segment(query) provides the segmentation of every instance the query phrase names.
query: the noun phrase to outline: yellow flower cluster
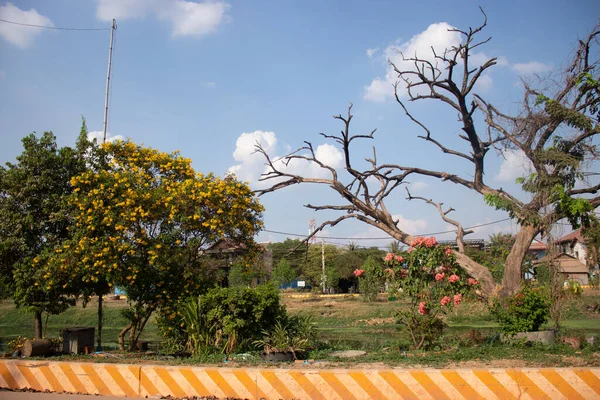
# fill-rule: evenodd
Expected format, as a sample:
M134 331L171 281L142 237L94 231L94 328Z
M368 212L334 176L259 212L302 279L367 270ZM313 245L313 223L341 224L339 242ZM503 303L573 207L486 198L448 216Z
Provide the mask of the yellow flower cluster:
M120 141L102 145L110 160L108 168L100 171L89 171L71 179L74 192L70 200L72 205L79 212L75 215L76 239L66 251L74 258L72 274L85 283L96 283L103 279L127 289L137 287L146 300L153 297L163 309L182 295L198 288L198 274L187 274L177 257L182 254L191 254L189 246L209 245L225 237L234 237L252 244L252 239L262 226L261 215L263 209L247 185L230 178L221 179L213 175L196 174L191 166L191 160L182 157L177 153L164 153L129 142Z

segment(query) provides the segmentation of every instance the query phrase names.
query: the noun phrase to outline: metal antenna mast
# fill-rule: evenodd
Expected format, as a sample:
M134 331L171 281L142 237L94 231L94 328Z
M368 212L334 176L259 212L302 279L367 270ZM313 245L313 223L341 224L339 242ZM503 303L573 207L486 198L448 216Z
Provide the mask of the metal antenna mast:
M104 115L103 134L103 143L106 143L107 127L108 109L110 80L112 59L113 45L113 37L114 31L117 29L116 20L113 18L110 33L110 42L108 62L108 67L106 84L105 99Z

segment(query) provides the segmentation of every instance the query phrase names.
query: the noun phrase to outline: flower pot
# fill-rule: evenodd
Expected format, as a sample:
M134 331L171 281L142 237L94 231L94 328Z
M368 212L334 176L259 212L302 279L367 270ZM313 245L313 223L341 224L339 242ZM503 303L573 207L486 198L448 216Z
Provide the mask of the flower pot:
M267 361L290 361L294 360L294 354L291 352L273 352L267 353L263 352L260 357Z

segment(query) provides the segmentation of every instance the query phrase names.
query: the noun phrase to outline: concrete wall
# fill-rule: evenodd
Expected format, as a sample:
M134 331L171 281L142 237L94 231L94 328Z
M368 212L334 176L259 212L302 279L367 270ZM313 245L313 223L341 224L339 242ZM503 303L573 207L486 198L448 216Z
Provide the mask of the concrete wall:
M549 399L600 399L600 368L538 368L516 369L457 369L447 370L425 369L316 369L310 368L282 369L229 368L56 362L0 360L0 388L45 391L134 397L171 396L179 398L192 395L260 399L434 399Z

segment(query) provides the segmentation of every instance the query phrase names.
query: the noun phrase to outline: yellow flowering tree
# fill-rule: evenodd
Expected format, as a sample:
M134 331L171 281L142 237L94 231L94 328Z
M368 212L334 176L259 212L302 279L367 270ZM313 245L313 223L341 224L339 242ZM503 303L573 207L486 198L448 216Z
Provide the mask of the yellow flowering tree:
M167 154L126 141L103 144L108 162L105 168L88 171L72 179L73 191L71 202L74 210L73 221L74 234L62 267L72 271L72 276L83 285L92 286L105 283L125 288L130 307L124 312L130 322L119 334L119 343L122 350L125 346L125 335L129 332L129 349L135 348L138 339L152 313L160 308L162 314L175 316L175 303L182 297L198 293L207 284L204 272L205 259L202 250L227 237L251 250L255 248L253 237L262 226L261 216L262 208L248 186L230 177L222 179L212 175L196 174L191 165L191 160L181 157L178 152Z

